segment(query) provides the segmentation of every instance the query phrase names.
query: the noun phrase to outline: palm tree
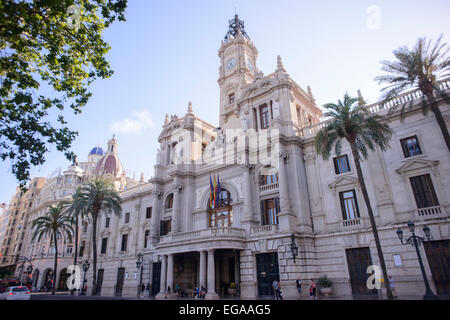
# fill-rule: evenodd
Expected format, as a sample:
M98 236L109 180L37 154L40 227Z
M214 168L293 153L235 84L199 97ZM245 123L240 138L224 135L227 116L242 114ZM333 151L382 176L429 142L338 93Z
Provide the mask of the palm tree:
M72 223L75 227L75 245L74 260L73 265L76 266L77 264L78 251L79 227L79 223L80 219L83 219L86 215L86 210L83 206L83 200L81 192L81 187L78 187L75 191L70 202L70 206L68 208L68 212L72 220ZM73 289L72 292L73 295Z
M323 115L330 119L322 129L318 133L315 138L315 144L316 152L321 155L323 159L328 160L333 147L336 154L339 156L342 148L342 141L346 140L350 145L356 168L358 178L361 189L366 205L374 237L378 255L383 273L384 279L388 279L385 262L371 205L360 163L362 157L367 160L368 155L368 149L374 151L377 145L383 152L389 147L389 143L392 133L388 125L384 123L379 115L374 114L370 114L368 109L361 104L359 98L352 98L346 93L342 102L340 99L337 104L330 103L323 106L327 112ZM393 297L390 286L386 284L388 299L393 299Z
M121 200L117 191L115 191L113 185L110 180L105 179L102 177L96 177L81 188L80 191L79 208L83 208L92 222L92 234L93 256L93 284L92 295L96 295L97 267L97 223L102 211L106 211L107 215L112 212L116 215L121 215Z
M35 230L32 239L39 238L36 240L40 241L43 236L50 236L51 241L54 245L55 256L54 261L53 281L52 290L52 295L55 294L57 270L58 248L58 239L62 238L71 241L73 233L71 218L66 214L67 202L60 202L56 205L49 206L47 211L44 216L39 217L33 221L32 226Z
M418 88L423 94L421 103L424 115L431 109L435 116L449 151L450 151L450 136L444 119L439 108L438 101L443 100L450 104L450 99L445 90L439 87L440 81L450 75L450 58L447 54L450 49L445 49L446 43L441 44L442 34L433 46L430 39L429 43L425 38L419 38L415 47L411 50L404 46L394 51L394 55L397 60L392 62L388 61L381 61L382 66L381 70L388 73L387 75L382 75L375 78L380 84L385 83L390 84L383 89L385 102L390 99L409 88ZM401 110L402 118L406 105L404 103ZM413 101L410 101L409 107L413 107Z

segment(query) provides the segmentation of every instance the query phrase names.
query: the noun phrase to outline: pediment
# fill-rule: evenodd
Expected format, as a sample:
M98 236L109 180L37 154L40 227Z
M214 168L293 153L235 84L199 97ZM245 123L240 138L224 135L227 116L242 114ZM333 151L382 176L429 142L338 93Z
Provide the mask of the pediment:
M420 170L425 168L429 168L431 169L435 167L439 164L439 161L435 160L419 159L411 159L405 163L400 167L396 170L397 173L403 175L409 172L415 171L416 170Z
M257 79L251 84L248 87L243 93L240 98L240 102L246 100L246 99L254 97L266 92L273 88L276 84L274 80L273 79L265 78L260 78L262 79Z
M111 233L109 230L106 229L102 231L101 236L104 237L109 237Z
M329 184L329 188L334 190L339 187L344 186L352 186L359 185L358 182L358 178L351 175L346 175L342 176L339 176L334 179L332 183Z
M129 226L125 225L126 226L122 226L120 229L120 233L126 233L131 231L131 228Z

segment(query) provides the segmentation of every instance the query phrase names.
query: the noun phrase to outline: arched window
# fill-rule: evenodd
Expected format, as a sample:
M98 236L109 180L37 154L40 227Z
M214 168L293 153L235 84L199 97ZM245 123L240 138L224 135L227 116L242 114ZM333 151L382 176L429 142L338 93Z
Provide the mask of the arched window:
M209 222L209 227L213 228L216 227L230 227L233 222L232 204L232 199L231 194L228 190L222 189L215 204L211 201L208 202Z
M268 185L278 183L278 173L276 169L272 167L266 167L262 169L260 175L260 185Z
M173 207L173 193L171 194L166 198L165 209L172 209Z

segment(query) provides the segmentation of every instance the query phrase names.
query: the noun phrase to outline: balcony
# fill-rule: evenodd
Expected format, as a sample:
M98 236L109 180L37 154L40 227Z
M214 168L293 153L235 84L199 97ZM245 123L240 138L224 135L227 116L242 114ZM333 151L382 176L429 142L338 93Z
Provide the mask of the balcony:
M250 235L257 235L272 234L278 231L278 225L262 225L264 226L260 226L253 228L250 229Z
M445 210L440 206L433 206L435 207L430 207L426 208L416 209L415 214L417 219L427 219L438 218L442 218L446 217Z
M361 218L358 218L354 219L344 220L342 223L342 227L343 225L344 230L349 230L361 227L362 225Z
M237 228L229 227L218 227L216 228L210 228L208 229L189 232L172 234L161 236L159 244L162 245L167 244L180 243L190 241L196 241L205 239L212 240L224 239L225 240L241 240L245 239L245 230Z
M278 190L279 186L279 183L276 183L272 184L264 185L260 186L260 192L262 192Z

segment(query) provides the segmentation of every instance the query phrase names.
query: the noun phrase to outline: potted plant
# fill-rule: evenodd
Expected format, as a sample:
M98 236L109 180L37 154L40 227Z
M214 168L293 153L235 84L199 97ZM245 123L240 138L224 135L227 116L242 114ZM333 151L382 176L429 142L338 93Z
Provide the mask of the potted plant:
M318 284L320 287L320 293L326 296L330 295L332 291L331 286L332 288L333 283L327 276L326 274L318 279Z
M236 284L233 282L231 282L229 287L228 290L228 294L234 296L236 293Z

